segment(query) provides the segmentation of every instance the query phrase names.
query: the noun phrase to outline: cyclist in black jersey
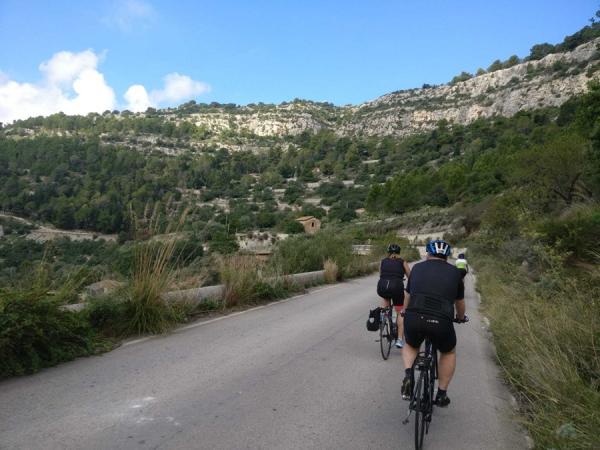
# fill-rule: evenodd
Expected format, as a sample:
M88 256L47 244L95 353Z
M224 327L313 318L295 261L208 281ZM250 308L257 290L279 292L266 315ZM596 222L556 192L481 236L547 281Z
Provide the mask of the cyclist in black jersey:
M450 245L442 240L436 240L428 243L426 248L428 255L426 260L413 266L406 288L404 325L405 341L403 357L406 372L402 387L403 398L407 399L411 396L413 380L412 366L422 342L428 337L440 352L438 368L439 378L438 390L435 401L436 405L444 407L450 403L446 391L454 373L456 362L455 348L456 344L456 335L454 330L453 319L464 321L465 315L464 286L461 272L446 261L451 252Z
M400 257L401 247L397 244L390 244L388 247L388 256L381 261L380 268L380 278L377 285L377 293L382 299L382 306L386 307L390 306L390 302L395 307L397 315L396 318L396 327L397 333L395 345L398 349L403 347L403 322L400 318L404 303L404 277L410 276L410 269L407 263Z

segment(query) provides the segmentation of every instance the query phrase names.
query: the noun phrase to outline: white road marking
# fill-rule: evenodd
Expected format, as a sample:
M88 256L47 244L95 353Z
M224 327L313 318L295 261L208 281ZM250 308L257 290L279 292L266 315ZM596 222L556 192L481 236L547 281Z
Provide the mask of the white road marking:
M324 287L283 299L274 301L269 303L233 313L208 320L196 322L189 325L177 328L172 331L172 333L176 333L212 323L234 317L254 311L269 307L277 304L281 304L301 297L331 289L339 285L338 283L333 285ZM148 336L145 337L125 342L120 346L123 347L145 342L158 336Z

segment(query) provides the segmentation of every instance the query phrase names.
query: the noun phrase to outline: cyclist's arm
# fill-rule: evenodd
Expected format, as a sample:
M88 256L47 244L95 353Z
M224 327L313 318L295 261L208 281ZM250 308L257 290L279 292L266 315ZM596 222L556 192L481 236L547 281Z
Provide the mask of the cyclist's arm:
M460 299L455 301L456 317L459 320L464 320L466 307L464 299Z
M405 261L404 260L403 264L405 275L407 279L410 275L410 268L407 262Z

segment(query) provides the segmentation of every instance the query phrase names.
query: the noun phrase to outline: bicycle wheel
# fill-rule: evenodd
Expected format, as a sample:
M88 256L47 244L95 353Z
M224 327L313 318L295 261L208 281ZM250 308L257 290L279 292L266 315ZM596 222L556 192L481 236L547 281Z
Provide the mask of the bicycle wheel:
M415 403L415 450L421 450L423 445L424 436L426 420L425 417L427 406L426 394L425 389L426 380L424 380L426 373L425 371L421 371L414 393Z
M388 315L385 314L382 321L380 325L380 347L382 356L384 360L388 359L390 353L392 340L391 337L391 323Z
M431 424L433 410L435 389L435 381L437 378L437 353L434 348L432 356L432 364L429 370L428 383L427 401L428 400L426 420L426 434L428 433L430 422Z

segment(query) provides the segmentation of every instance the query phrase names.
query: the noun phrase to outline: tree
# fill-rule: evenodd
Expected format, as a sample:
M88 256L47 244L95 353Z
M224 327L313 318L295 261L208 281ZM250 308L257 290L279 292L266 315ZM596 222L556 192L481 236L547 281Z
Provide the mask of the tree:
M504 64L504 68L507 68L512 67L520 63L521 62L518 56L517 55L513 55L508 58L508 59Z
M449 84L452 85L457 84L455 83L463 82L469 79L473 78L473 75L470 73L464 71L460 73L462 74L456 75L458 76L453 77Z
M573 133L559 135L544 144L535 146L521 154L515 172L516 176L525 184L535 187L542 193L563 200L568 206L579 198L589 197L590 193L584 182L584 176L588 168L588 162L586 157L588 153L589 142L580 136Z
M539 60L547 55L555 52L555 46L548 43L539 44L535 45L531 48L528 60Z
M492 72L503 69L504 68L503 63L499 60L495 60L488 68L487 70L488 72Z

